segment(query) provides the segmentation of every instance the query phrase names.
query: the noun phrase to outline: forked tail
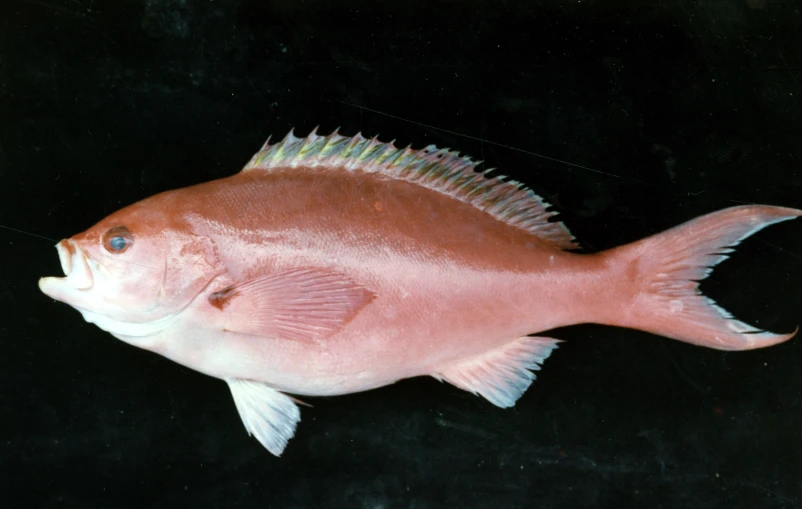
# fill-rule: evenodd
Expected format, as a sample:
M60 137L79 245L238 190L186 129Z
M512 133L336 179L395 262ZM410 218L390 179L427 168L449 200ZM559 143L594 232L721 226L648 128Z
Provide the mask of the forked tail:
M742 240L769 225L802 216L802 211L789 208L755 205L729 208L703 216L661 233L605 253L623 279L622 286L632 289L631 299L618 309L617 325L643 330L689 343L721 350L747 350L770 346L790 339L797 333L777 334L761 331L734 318L699 291L699 282L709 275L713 267L725 259Z

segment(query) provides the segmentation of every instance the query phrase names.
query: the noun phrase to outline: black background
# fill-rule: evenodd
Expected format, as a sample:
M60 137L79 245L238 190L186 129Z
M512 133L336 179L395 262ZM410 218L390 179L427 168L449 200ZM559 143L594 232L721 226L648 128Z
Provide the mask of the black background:
M430 143L460 149L524 182L548 199L589 252L629 242L716 209L749 202L801 207L802 14L798 2L781 0L515 1L386 1L1 0L0 18L0 224L53 239L45 240L8 230L0 230L0 381L1 507L383 508L644 507L797 507L802 505L802 339L755 352L725 354L630 330L588 325L554 331L553 336L570 340L549 358L537 381L514 409L504 410L432 379L414 379L362 394L314 400L283 457L276 459L245 433L225 384L124 344L84 321L77 312L40 294L37 278L60 273L54 241L80 232L117 208L158 192L236 173L270 134L281 138L293 126L301 136L319 124L324 134L336 127L420 147ZM783 333L802 321L802 222L774 226L749 240L702 287L739 319Z

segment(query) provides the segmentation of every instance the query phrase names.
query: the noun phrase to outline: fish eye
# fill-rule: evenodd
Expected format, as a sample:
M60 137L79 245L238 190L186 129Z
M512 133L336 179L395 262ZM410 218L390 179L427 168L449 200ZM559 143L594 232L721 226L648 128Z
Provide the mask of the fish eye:
M109 252L115 254L121 253L128 249L134 242L134 237L125 226L117 226L107 231L103 237L103 244L105 249Z

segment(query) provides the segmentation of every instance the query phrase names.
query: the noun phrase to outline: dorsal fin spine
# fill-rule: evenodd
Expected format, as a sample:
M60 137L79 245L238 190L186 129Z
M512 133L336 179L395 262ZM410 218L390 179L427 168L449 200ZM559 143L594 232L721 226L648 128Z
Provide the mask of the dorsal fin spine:
M383 174L389 177L407 181L447 195L469 204L501 221L525 231L557 248L574 249L578 246L569 231L562 223L547 221L557 213L546 210L549 205L522 183L502 175L490 178L486 177L495 167L478 173L475 168L480 163L447 148L440 149L431 144L421 150L415 150L408 146L402 149L395 147L394 142L381 143L376 136L368 140L360 133L350 138L339 135L339 128L327 136L319 136L316 128L306 138L296 138L293 130L280 142L270 146L270 138L243 168L243 172L256 170L268 172L283 168L327 166L352 171Z

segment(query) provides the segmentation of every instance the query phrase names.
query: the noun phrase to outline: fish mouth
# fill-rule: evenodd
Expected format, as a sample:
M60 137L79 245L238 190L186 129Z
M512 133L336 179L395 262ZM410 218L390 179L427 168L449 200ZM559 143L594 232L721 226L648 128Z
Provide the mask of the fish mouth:
M70 245L70 241L62 240L55 246L59 256L59 260L63 271L66 277L70 274L72 267L72 254L78 251Z
M65 289L80 290L87 290L93 286L93 276L88 257L77 243L68 238L59 242L56 246L61 266L66 277L47 277L39 279L39 287L46 294L59 300Z

